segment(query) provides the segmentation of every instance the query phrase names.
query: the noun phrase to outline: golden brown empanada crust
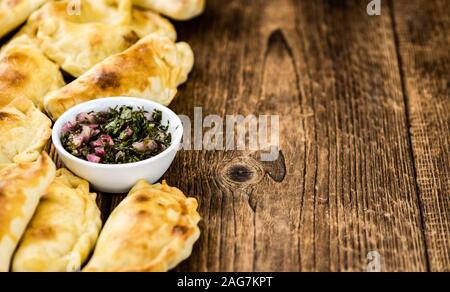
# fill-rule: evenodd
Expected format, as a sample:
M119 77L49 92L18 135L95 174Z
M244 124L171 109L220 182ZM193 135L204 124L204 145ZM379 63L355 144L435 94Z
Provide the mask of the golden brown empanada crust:
M77 271L85 261L94 247L102 224L100 211L96 203L96 193L89 193L89 182L77 177L65 169L61 169L56 172L56 177L43 196L14 256L12 268L14 272L56 272Z
M65 85L63 78L58 66L49 60L30 38L25 35L15 39L2 48L0 54L0 108L6 106L14 99L19 97L28 99L34 102L37 107L43 110L43 99L46 94Z
M30 18L27 24L18 35L25 34L36 40L41 50L53 61L60 65L62 69L73 76L78 77L109 56L122 52L143 37L152 33L156 33L166 36L175 41L176 37L176 31L170 22L152 11L133 8L129 0L118 0L116 6L109 4L117 1L96 0L86 0L82 2L80 15L71 15L66 12L71 0L64 1L50 2L34 13Z
M51 128L52 124L49 118L35 107L31 101L23 98L18 98L7 106L0 110L0 164L17 163L32 162L36 160L46 145L51 136Z
M37 9L43 4L50 0L0 0L0 38L1 38L13 30L21 25L30 15L33 11Z
M206 0L132 0L134 4L143 7L151 9L167 16L173 19L178 20L188 20L195 17L199 15L203 12L205 8L205 4Z
M0 170L0 268L0 272L7 272L9 269L11 258L24 232L36 209L41 197L54 179L56 169L55 165L49 156L44 152L35 162L29 163L11 164Z
M100 236L93 256L84 271L91 272L159 272L168 271L190 256L194 244L198 239L200 235L198 224L201 218L197 211L198 204L195 199L186 197L180 190L170 187L165 183L150 186L146 181L140 181L130 192L126 199L114 210L107 222Z
M98 98L118 96L133 96L152 100L168 106L177 93L177 86L185 82L194 65L194 56L191 48L185 43L175 43L168 38L155 34L146 37L122 53L110 57L93 68L73 82L62 88L46 96L44 100L45 109L50 116L56 120L65 112L75 105Z

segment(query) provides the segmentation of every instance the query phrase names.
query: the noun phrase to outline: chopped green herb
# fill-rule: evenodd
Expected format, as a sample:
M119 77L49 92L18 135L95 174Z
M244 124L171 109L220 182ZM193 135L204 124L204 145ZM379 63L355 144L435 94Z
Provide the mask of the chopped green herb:
M75 121L65 124L62 130L61 139L62 145L68 152L77 157L94 163L111 164L121 164L137 162L151 158L161 153L171 145L172 141L171 135L168 131L169 127L162 124L162 112L155 110L152 114L141 108L136 110L131 107L122 106L120 107L112 108L105 112L98 112L82 113L77 116Z

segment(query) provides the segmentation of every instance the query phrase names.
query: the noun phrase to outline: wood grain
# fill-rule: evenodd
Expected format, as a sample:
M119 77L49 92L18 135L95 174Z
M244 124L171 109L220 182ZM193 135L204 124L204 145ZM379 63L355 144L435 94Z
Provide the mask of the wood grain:
M425 271L428 265L411 148L392 20L389 6L384 0L382 17L367 17L365 1L211 1L206 14L193 22L179 25L180 38L192 44L197 55L196 69L173 107L178 112L192 116L192 107L201 105L205 114L278 114L281 118L281 142L286 174L281 182L267 175L263 165L246 152L182 152L167 176L168 181L200 199L204 233L191 258L178 269L182 271L365 271L367 264L366 254L376 250L382 255L384 271ZM235 180L231 170L243 168L253 174L249 183Z
M423 212L428 253L431 271L450 271L450 88L450 17L448 10L450 2L445 0L429 1L404 1L393 1L395 25L398 41L399 56L401 60L405 94L407 99L411 136L414 153L421 204Z
M168 183L199 199L202 235L189 258L175 270L182 271L363 271L367 269L369 252L380 252L383 271L450 271L450 174L449 21L447 0L382 0L382 16L369 17L366 12L367 0L210 0L205 15L188 22L176 23L179 39L190 43L196 54L196 67L171 107L175 112L193 117L195 107L202 107L203 115L278 115L280 120L280 155L275 162L262 162L258 151L181 151L165 177ZM98 201L104 222L126 195L99 194ZM53 158L58 161L55 150L49 145L47 149Z

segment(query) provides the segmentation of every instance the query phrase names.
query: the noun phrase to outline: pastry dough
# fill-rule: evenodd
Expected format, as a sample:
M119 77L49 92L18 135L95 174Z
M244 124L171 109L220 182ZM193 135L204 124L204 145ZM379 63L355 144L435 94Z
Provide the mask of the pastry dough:
M132 0L134 4L143 7L152 9L169 17L176 20L188 20L197 16L204 12L205 4L205 0Z
M10 265L10 261L18 243L22 236L38 205L40 199L55 177L55 165L49 156L45 152L35 162L31 163L12 164L0 171L0 268L0 272L8 272Z
M116 96L134 96L149 99L168 106L177 93L177 86L186 81L189 73L192 69L194 61L194 55L189 45L185 43L176 44L168 38L153 34L143 39L133 46L122 53L112 56L97 65L85 74L66 86L46 96L44 102L46 110L53 119L59 118L65 111L78 104L98 98Z
M133 45L141 38L152 33L164 35L174 40L176 39L176 32L171 23L154 12L141 10L132 8L130 0L120 0L117 7L109 3L105 0L83 0L81 7L80 14L68 14L66 10L71 0L51 2L32 15L26 27L22 30L21 34L25 33L35 39L44 53L52 60L61 66L61 68L73 76L78 77L90 69L95 65L110 56L121 52Z
M126 199L114 210L101 233L93 256L84 271L93 272L159 272L171 270L182 261L190 256L194 244L200 236L200 231L197 225L201 218L197 211L198 204L196 199L186 197L180 190L168 186L165 182L153 186L144 181L140 181L130 192Z
M2 49L0 55L0 108L8 104L14 99L18 97L26 98L32 100L41 109L43 105L43 97L48 93L65 85L63 78L58 66L46 58L44 54L39 49L26 35L19 38L15 39Z
M25 233L13 259L12 268L13 272L54 272L77 271L85 261L94 247L102 224L100 213L96 203L96 193L89 193L89 186L88 182L77 177L65 169L61 169L56 172L56 177L41 200L36 212Z
M35 107L33 103L29 100L20 98L15 100L9 105L0 110L0 164L32 162L36 160L46 145L51 136L51 128L52 124L49 118Z
M0 38L1 38L16 28L24 22L25 22L32 12L38 8L43 4L50 0L0 0Z

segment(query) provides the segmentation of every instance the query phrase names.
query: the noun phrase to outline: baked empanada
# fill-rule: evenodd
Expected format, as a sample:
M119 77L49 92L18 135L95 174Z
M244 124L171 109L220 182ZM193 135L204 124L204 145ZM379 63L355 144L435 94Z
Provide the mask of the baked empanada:
M178 20L188 20L195 17L199 15L204 11L205 5L206 0L132 0L134 4L143 7L152 9L173 19Z
M93 257L83 271L90 272L159 272L171 270L184 260L190 256L194 244L198 239L200 235L198 224L201 218L197 211L198 204L195 198L187 198L180 190L168 186L165 182L153 186L144 181L140 181L130 192L123 202L114 210L101 233Z
M0 38L1 38L25 22L32 12L37 9L43 4L50 0L0 0Z
M51 128L52 124L49 118L34 106L30 100L19 98L13 101L12 103L0 110L0 164L32 162L38 158L46 145L51 136Z
M65 111L78 104L98 98L114 96L131 96L149 99L168 106L177 93L177 86L186 81L189 73L192 69L194 61L194 55L189 45L185 43L175 43L168 38L153 33L141 40L126 51L108 58L68 85L46 96L44 103L48 114L54 119L59 118Z
M66 10L71 0L64 1L52 2L47 4L38 11L34 13L21 33L25 33L35 39L44 53L52 60L61 66L61 68L73 76L78 77L109 56L122 52L134 44L141 38L152 33L157 33L176 40L176 32L171 23L154 12L141 10L132 8L130 0L119 0L116 6L108 4L106 0L88 0L83 1L78 14L68 14Z
M52 160L46 153L43 153L35 162L29 163L12 164L0 170L0 272L5 272L9 271L11 258L22 236L38 205L40 199L55 177L55 166Z
M78 271L86 260L95 245L102 223L99 210L96 203L96 193L89 193L89 186L88 182L77 177L65 169L61 169L56 172L56 177L41 200L35 214L27 228L12 261L12 272L55 272Z
M43 109L43 97L48 93L65 85L63 78L58 66L49 60L31 40L26 35L19 38L15 39L4 47L0 53L0 108L8 104L14 99L18 97L26 98L34 102L39 108Z

